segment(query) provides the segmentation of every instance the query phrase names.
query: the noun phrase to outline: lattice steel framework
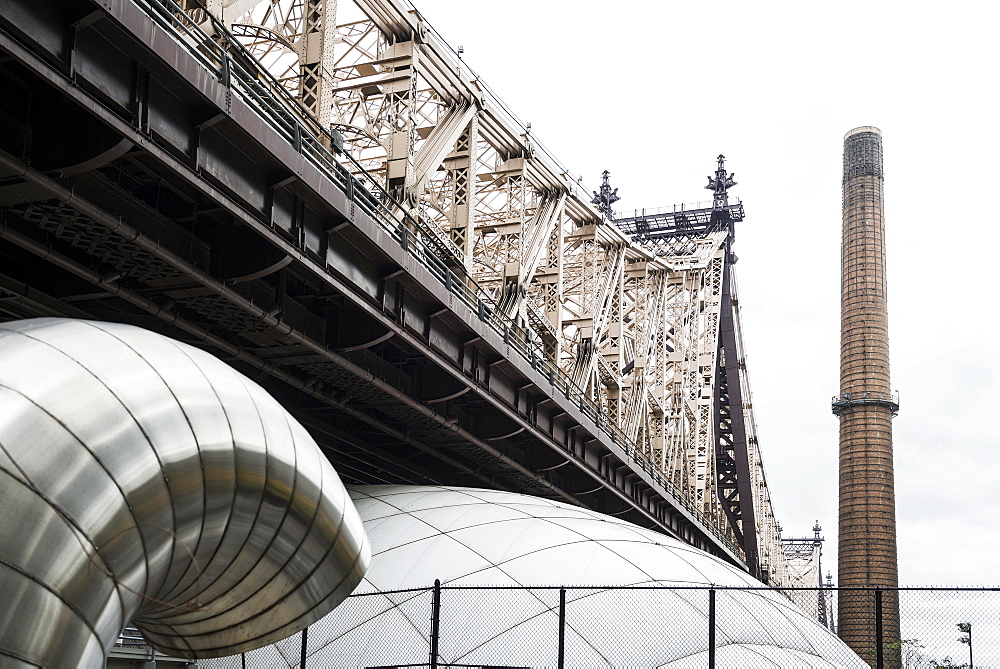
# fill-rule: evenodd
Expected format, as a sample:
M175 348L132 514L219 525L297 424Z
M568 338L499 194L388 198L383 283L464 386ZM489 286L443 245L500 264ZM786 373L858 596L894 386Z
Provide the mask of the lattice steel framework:
M823 539L821 535L822 528L817 521L813 527L814 537L782 538L782 547L788 566L788 579L791 585L802 590L793 590L788 593L791 599L809 614L815 616L818 621L832 631L835 631L836 623L832 609L832 599L823 588L821 559Z
M537 144L529 129L504 107L412 6L399 0L357 0L357 9L342 1L339 8L349 20L336 24L338 4L319 0L235 1L208 5L299 100L310 119L339 131L373 187L406 213L439 232L442 259L465 267L465 274L494 299L497 310L527 328L538 354L553 361L604 410L607 421L623 431L712 526L742 548L751 571L768 582L785 582L786 569L758 450L742 353L732 253L733 223L743 219L742 204L728 198L727 189L735 184L720 159L715 177L709 177L714 203L609 220L614 192L595 204L568 171Z

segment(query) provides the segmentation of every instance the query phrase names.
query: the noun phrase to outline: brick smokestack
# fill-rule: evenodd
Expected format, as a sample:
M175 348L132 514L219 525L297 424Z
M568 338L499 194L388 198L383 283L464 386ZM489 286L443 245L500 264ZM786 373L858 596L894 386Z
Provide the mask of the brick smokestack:
M891 418L898 412L898 399L891 393L886 291L883 204L883 160L881 131L876 127L864 126L849 131L844 138L843 173L842 308L840 396L834 399L833 410L840 420L839 479L839 584L843 587L897 588L898 578ZM874 602L871 592L841 590L839 598L839 632L842 639L863 658L874 662L876 653ZM883 638L885 645L900 641L898 594L891 590L881 595ZM892 663L891 650L886 650L885 661Z

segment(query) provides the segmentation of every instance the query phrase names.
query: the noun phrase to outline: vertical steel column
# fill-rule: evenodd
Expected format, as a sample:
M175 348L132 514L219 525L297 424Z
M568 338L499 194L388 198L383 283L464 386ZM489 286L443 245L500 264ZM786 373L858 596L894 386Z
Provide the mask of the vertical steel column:
M301 68L300 91L300 98L305 107L319 119L322 130L328 130L332 113L334 82L332 76L334 65L334 42L337 35L336 23L337 7L337 0L306 0L303 4L303 31L297 45Z
M716 665L716 590L713 588L709 590L709 617L708 626L709 624L708 663L709 669L715 669Z
M453 153L446 159L444 164L450 176L452 184L452 207L448 213L451 239L461 251L467 267L471 267L475 236L475 195L477 183L476 173L477 167L477 147L479 139L479 125L478 116L474 116L457 141Z
M566 610L566 588L560 588L559 617L558 656L558 669L564 669L565 665L565 632Z
M432 604L431 632L430 647L430 669L438 669L439 641L440 607L441 584L439 578L434 581Z
M300 669L306 669L307 650L308 640L308 626L302 630L301 646Z
M882 591L876 587L874 594L875 631L876 641L876 669L883 669L884 665L884 640L882 595Z
M732 272L733 255L731 250L732 232L730 227L730 238L726 245L726 256L723 271L718 353L716 359L720 374L716 384L716 422L717 494L732 528L743 550L749 573L766 583L767 574L761 572L757 525L755 513L741 377L741 371L746 369L740 354L736 331L736 308L733 303ZM739 500L732 499L734 491Z
M899 407L890 390L883 209L883 171L881 131L868 125L847 132L844 140L842 278L842 314L840 396L833 399L833 411L840 417L839 491L839 579L843 589L839 601L839 630L841 638L858 654L871 658L875 643L874 632L877 625L883 630L885 644L899 642L898 584L891 420ZM884 588L888 594L881 602L884 616L874 621L867 591L860 588Z

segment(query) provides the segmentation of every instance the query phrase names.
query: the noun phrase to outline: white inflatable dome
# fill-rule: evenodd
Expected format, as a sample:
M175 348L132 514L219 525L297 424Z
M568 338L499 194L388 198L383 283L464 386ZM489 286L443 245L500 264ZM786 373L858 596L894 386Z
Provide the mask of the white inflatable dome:
M703 585L760 587L760 583L723 561L666 536L605 515L558 502L517 494L480 489L413 486L348 486L372 544L372 560L364 580L349 600L308 630L309 666L350 667L427 664L432 595L428 588L437 578L442 582L439 655L441 666L553 666L557 664L559 588L566 585L565 666L705 667L708 659L708 592ZM770 590L737 591L716 590L716 662L725 667L868 667L848 647L781 594ZM297 663L299 645L291 642L280 653ZM534 586L486 590L460 586ZM689 586L673 590L642 588L657 585ZM589 586L636 586L613 590Z

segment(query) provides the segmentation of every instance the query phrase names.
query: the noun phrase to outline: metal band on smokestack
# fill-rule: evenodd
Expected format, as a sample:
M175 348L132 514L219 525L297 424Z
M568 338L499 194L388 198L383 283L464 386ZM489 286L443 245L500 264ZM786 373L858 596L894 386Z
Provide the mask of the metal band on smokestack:
M898 412L898 399L891 393L887 313L883 205L883 155L880 129L866 125L847 132L844 139L843 178L842 309L840 395L833 400L833 412L840 418L839 493L839 579L841 587L896 588L898 583L891 418ZM875 618L872 592L841 590L839 600L839 632L842 639L863 657L875 659ZM893 589L882 595L883 644L899 641L899 611L897 594Z

